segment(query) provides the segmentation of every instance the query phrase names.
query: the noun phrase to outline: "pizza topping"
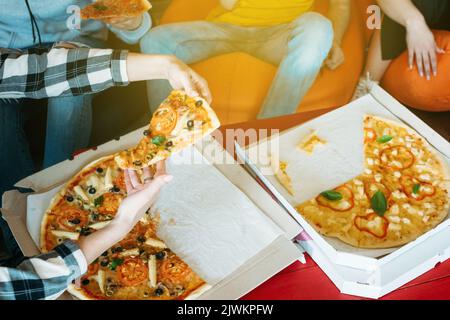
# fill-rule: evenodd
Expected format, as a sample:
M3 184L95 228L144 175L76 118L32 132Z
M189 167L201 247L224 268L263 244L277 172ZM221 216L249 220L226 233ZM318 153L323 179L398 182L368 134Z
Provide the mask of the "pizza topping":
M148 238L145 242L145 244L150 246L163 249L167 248L167 247L164 242L161 241L156 239Z
M153 115L150 124L150 129L154 135L161 135L166 136L170 134L175 127L177 123L177 119L178 117L177 113L174 108L169 105L165 105L158 108L156 112Z
M336 191L330 190L329 191L325 191L321 193L322 196L331 201L335 201L342 200L343 197L341 193Z
M376 135L377 137L375 130L371 128L365 128L364 131L364 143L370 143L376 140Z
M203 101L201 100L197 100L195 104L198 108L199 107L203 105Z
M391 193L387 187L382 183L379 181L369 179L365 181L364 182L364 190L368 198L371 199L377 191L381 191L386 197L387 198L389 198Z
M163 260L159 267L158 272L162 279L163 279L168 283L176 284L185 279L187 275L191 272L190 268L177 256L173 256L164 260Z
M107 191L108 190L114 186L113 181L113 173L111 168L109 167L108 167L105 174L104 181L104 187Z
M71 202L75 201L74 200L73 196L69 195L65 197L66 201Z
M386 197L382 191L378 190L373 195L370 200L372 209L380 216L383 216L387 210L388 209Z
M392 136L388 135L383 135L383 136L377 139L377 142L383 144L388 142L392 140L393 138Z
M102 174L104 170L103 168L99 167L97 169L96 167L96 172L100 174Z
M379 216L375 212L364 217L362 216L356 216L354 220L354 226L361 231L367 232L378 238L384 238L387 234L388 227L390 222L384 217Z
M88 193L91 194L95 194L97 191L94 187L90 187L88 190Z
M415 158L413 154L405 147L401 146L398 146L385 149L381 152L380 157L381 163L385 165L390 168L401 170L406 169L410 167L414 164Z
M188 129L192 129L194 126L194 121L192 120L188 120L187 123L187 127Z
M128 258L118 267L117 272L119 281L123 284L127 286L133 286L138 284L148 279L148 268L142 260L138 258Z
M80 234L76 232L72 232L61 230L51 230L51 233L55 236L60 238L64 238L77 241L80 235Z
M164 251L159 251L161 252L157 252L155 255L156 259L159 260L163 260L166 256L166 252Z
M166 140L167 139L163 136L161 135L157 135L159 136L156 136L152 138L152 142L154 145L161 146Z
M149 279L149 283L150 287L155 288L157 284L157 268L156 259L155 255L150 255L148 262Z
M113 271L115 271L117 267L123 264L124 260L122 259L113 259L109 265L109 269Z
M61 213L57 215L56 221L58 224L58 226L68 231L75 231L79 225L86 225L88 222L88 214L84 211L78 208L73 206L66 205L61 208Z
M73 189L76 194L84 201L89 203L90 201L89 197L86 195L84 191L81 187L81 186L78 185L73 188L75 189Z
M422 182L410 176L404 175L401 180L401 183L403 191L408 197L413 199L419 201L432 196L436 193L436 188L430 183L426 182Z
M102 205L104 201L104 199L103 195L95 199L94 200L94 205L97 207Z
M352 209L354 205L354 198L353 193L349 187L342 186L334 189L332 193L326 193L330 198L334 198L336 200L330 200L325 196L321 194L316 199L319 205L330 208L332 210L344 212ZM341 199L337 198L341 197ZM340 196L337 195L340 194Z
M111 193L106 193L100 197L95 200L97 203L96 202L97 209L100 214L106 215L108 214L113 215L116 213L117 209L119 206L122 199L122 198L119 194ZM98 199L99 199L98 203L97 200Z
M139 248L132 248L134 249L129 249L121 252L119 253L119 257L123 257L121 258L128 257L134 257L139 255L140 253Z

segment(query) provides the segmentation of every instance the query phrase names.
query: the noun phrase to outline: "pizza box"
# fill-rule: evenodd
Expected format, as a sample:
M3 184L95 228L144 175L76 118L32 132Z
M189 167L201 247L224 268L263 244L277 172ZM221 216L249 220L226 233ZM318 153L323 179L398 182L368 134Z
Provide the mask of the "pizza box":
M261 250L254 254L237 268L200 295L195 299L237 299L253 289L302 256L302 251L290 240L300 233L301 228L262 188L212 137L208 137L192 148L199 152L207 161L208 165L216 169L240 192L246 196L268 221L280 230L279 235ZM53 190L69 179L86 165L97 159L136 144L140 139L144 129L139 129L120 138L78 155L74 159L68 160L28 177L17 183L20 187L33 189L34 193L28 194L22 194L17 191L7 191L2 198L2 214L7 221L19 245L26 256L39 255L39 250L32 236L34 229L39 229L40 216L33 224L33 210L27 207L31 198L33 203L39 202L39 197ZM71 295L65 293L59 299L72 299Z
M371 298L378 298L396 289L429 270L450 257L450 217L414 241L400 247L388 249L358 249L350 246L339 240L320 235L294 208L298 203L285 189L268 169L268 159L271 148L279 148L280 154L289 157L289 149L283 149L283 145L296 145L305 133L322 125L321 130L326 130L327 126L334 122L345 123L350 131L344 134L357 136L353 141L357 141L361 138L354 129L354 120L362 121L364 114L371 114L402 122L416 130L439 153L446 163L450 166L450 145L447 141L377 85L370 94L345 106L267 139L263 139L244 148L236 142L236 154L253 176L269 190L279 203L302 226L303 232L295 239L315 261L328 276L342 293ZM329 183L335 179L337 183L324 188L312 178L307 180L314 190L311 194L316 195L321 191L334 188L357 176L362 172L358 166L353 167L353 176L331 176L330 172L336 169L334 164L327 161L328 168L312 163L313 170L318 169L316 174ZM360 161L362 155L356 148L348 159L344 157L340 161L349 163L355 160ZM306 190L303 201L313 198ZM344 119L350 119L347 124ZM352 174L350 169L347 175Z

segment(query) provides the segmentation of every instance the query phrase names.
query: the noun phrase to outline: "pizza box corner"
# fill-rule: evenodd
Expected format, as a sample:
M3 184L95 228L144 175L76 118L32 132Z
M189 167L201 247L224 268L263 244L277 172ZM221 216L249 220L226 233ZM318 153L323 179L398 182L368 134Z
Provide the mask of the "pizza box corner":
M431 269L437 264L444 261L450 257L450 220L449 216L437 226L410 243L397 248L385 249L357 249L335 239L322 236L296 211L293 199L273 175L264 173L263 167L267 165L260 153L269 154L268 146L272 140L279 139L275 143L279 145L281 139L297 139L305 134L306 130L318 125L329 125L335 118L351 116L358 113L362 122L364 114L370 113L402 122L408 125L420 133L441 156L448 166L450 162L450 143L443 138L421 120L377 85L369 95L331 112L283 132L278 136L259 141L244 148L236 143L236 152L240 160L246 163L247 168L265 186L292 217L301 225L305 232L297 241L315 261L339 289L343 293L371 298L378 298L396 289ZM342 181L334 186L342 184L349 179Z
M211 137L207 137L194 147L208 160L208 165L213 166L255 205L269 220L281 230L281 235L263 249L257 253L228 276L212 286L213 287L196 299L237 299L253 289L269 278L283 269L302 256L302 253L291 240L301 231L301 227L289 216L285 212L239 164ZM16 185L34 190L36 195L42 194L52 190L69 179L86 165L104 156L132 146L140 139L143 129L139 129L116 140L111 141L98 147L94 150L90 150L79 155L72 160L68 160L19 181ZM34 255L39 253L27 226L27 198L30 194L22 194L17 191L7 191L2 198L2 214L8 222L15 237L24 254L28 256ZM71 295L65 294L61 299L70 299ZM218 159L228 159L218 164Z

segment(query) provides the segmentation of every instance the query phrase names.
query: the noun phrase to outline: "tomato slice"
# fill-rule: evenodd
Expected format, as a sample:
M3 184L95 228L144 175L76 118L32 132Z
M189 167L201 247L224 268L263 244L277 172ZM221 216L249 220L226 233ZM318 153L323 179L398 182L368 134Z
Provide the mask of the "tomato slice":
M160 264L159 268L158 273L162 281L172 284L179 284L185 282L187 278L192 272L189 266L185 263L177 256L172 256L167 258Z
M160 106L153 115L150 123L150 127L152 136L161 135L166 136L170 134L175 127L177 122L177 112L172 106L168 105Z
M375 130L371 128L364 128L364 143L370 143L376 140L377 139L377 135Z
M386 167L399 170L403 170L409 168L414 164L415 160L414 156L410 150L403 146L395 146L383 150L380 154L380 159L381 163L385 165Z
M124 174L122 171L118 176L114 179L113 184L117 187L121 189L121 191L126 191L126 188Z
M361 231L367 232L378 238L384 238L387 234L389 222L385 217L380 216L375 213L372 213L365 216L355 216L354 223L355 227Z
M117 211L120 205L121 199L122 201L122 196L119 194L110 193L106 193L101 197L103 197L103 201L102 203L97 209L100 214L105 214L114 215Z
M326 198L322 195L319 195L319 196L315 198L319 205L330 208L331 209L337 211L344 212L350 210L354 207L354 196L352 191L349 187L345 186L341 186L333 190L342 194L342 198L341 200L333 201Z
M364 190L368 198L371 199L376 192L381 191L385 196L387 200L391 195L391 191L382 183L381 182L377 182L373 179L368 179L364 181Z
M409 198L419 201L432 196L436 193L436 188L431 184L426 182L422 182L417 179L407 175L403 175L400 181L403 191Z
M85 277L87 278L93 275L97 274L97 273L99 269L99 264L97 263L91 263L88 267L88 269Z
M59 226L63 229L69 231L73 231L78 227L82 227L88 224L88 217L89 213L79 208L69 205L65 205L60 208L61 214L57 216L56 220Z
M148 279L148 268L142 260L138 258L127 258L122 264L118 266L117 271L119 281L123 284L127 286L133 286L138 284Z

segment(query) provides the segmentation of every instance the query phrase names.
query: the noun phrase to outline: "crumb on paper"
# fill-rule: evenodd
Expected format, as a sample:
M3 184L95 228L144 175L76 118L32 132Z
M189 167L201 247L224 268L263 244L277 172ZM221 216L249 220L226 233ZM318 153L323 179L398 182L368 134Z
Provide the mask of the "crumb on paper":
M272 169L274 172L277 179L283 187L287 190L290 195L294 196L294 191L292 185L292 181L290 177L287 172L288 163L284 161L279 161L278 164L272 159L271 163L272 165Z
M327 141L321 138L317 135L317 131L313 131L308 135L298 144L298 148L302 150L303 150L309 154L313 153L316 146L320 144L323 145L327 143Z
M176 225L176 222L174 218L170 218L168 222L169 225Z

